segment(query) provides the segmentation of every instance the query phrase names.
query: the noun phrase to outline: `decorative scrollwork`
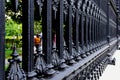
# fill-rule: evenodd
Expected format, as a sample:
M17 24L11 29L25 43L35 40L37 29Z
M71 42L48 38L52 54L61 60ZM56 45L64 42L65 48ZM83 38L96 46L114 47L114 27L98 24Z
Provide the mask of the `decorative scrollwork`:
M41 53L41 50L40 45L37 50L36 58L35 63L35 68L34 66L35 72L39 73L37 74L42 74L51 75L55 73L55 70L51 69L53 68L53 65L51 64L46 64L45 60L44 59L44 54Z
M75 2L74 0L73 0L71 0L72 9L72 13L73 19L75 16L76 9Z
M76 51L75 46L73 43L72 54L75 60L79 61L80 59L81 61L80 53Z
M85 12L87 4L87 1L89 0L85 0L83 4L82 11Z
M93 16L96 17L96 4L94 7Z
M58 51L55 49L53 49L52 52L52 63L55 67L59 66L60 62L60 60L58 56Z
M69 5L67 1L68 0L64 0L64 9L65 21L68 13L68 9Z
M56 15L58 10L59 2L61 0L53 0L52 2L52 6L54 13L54 17L56 20Z
M63 57L66 63L69 64L74 64L75 62L73 59L73 58L72 54L71 57L68 52L68 49L66 45L66 42L64 40L64 46Z
M97 19L99 19L99 8L97 6L97 11L96 16L97 14Z
M101 17L101 15L100 8L98 12L99 14L99 21Z
M93 17L94 9L94 5L95 7L94 2L92 5L91 14Z
M90 14L90 10L91 2L91 1L88 2L87 13L88 14Z
M37 54L35 56L35 65L34 70L35 68L36 72L40 74L40 73L44 73L45 72L46 64L43 57L45 55L41 54L41 49L40 52L38 47L37 51Z
M41 53L41 49L40 46L37 48L37 54L35 54L35 66L34 66L34 70L28 73L28 78L31 78L31 80L34 80L33 78L36 77L38 75L42 77L46 75L49 75L49 76L55 73L56 71L54 69L52 69L53 68L53 65L52 64L48 64L45 62L45 60L44 60L44 54L43 53ZM36 80L36 79L35 80Z
M91 1L90 11L90 15L92 15L93 9L93 3Z
M61 69L65 69L64 68L68 66L64 63L66 61L63 59L61 60L58 55L58 51L55 49L53 49L52 54L52 64L53 64L55 68Z
M8 73L7 78L9 80L26 80L26 75L22 68L21 69L20 64L21 60L17 57L19 56L16 50L16 47L13 48L12 59L7 60L11 63L10 64L9 67L7 71L8 72L7 75Z
M77 0L76 3L77 4L76 7L79 11L81 11L82 1L83 0Z
M98 14L97 13L97 6L95 6L95 15L96 19Z
M39 8L39 15L41 16L43 4L44 0L36 0L37 5Z

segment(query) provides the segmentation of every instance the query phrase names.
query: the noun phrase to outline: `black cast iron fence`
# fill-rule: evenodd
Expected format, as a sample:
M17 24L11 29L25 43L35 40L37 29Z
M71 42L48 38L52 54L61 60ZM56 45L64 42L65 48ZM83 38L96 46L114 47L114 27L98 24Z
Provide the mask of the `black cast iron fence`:
M22 0L22 22L23 26L22 39L23 44L22 47L23 50L22 55L22 66L21 68L20 61L18 58L18 54L15 49L17 48L15 46L12 55L12 59L9 60L10 64L5 76L4 65L5 57L5 48L4 44L5 38L5 16L4 18L5 12L5 2L4 0L0 0L0 65L1 63L0 72L0 80L39 80L43 79L44 80L98 80L99 78L102 74L105 68L109 62L109 59L114 52L117 48L119 44L120 36L119 38L120 32L120 27L119 29L120 24L119 7L119 1L111 0ZM42 21L43 45L42 43L43 50L41 51L40 46L37 50L37 52L34 56L34 40L34 12L36 12L38 19L41 19ZM16 7L18 3L16 1L18 0L13 0L14 4L16 5L14 10L15 12L17 7ZM53 43L53 39L55 33L56 35L56 44Z

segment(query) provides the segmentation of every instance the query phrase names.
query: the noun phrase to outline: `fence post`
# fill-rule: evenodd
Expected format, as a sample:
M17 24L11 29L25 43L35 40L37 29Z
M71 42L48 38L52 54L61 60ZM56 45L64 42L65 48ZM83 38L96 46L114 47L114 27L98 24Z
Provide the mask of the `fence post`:
M55 28L57 28L56 35L57 33L57 45L56 43L57 47L58 51L59 51L59 55L62 60L63 57L63 53L64 47L63 42L64 44L63 38L64 40L63 35L64 37L63 33L64 35L63 30L63 24L64 26L63 21L64 16L63 13L63 0L60 0L59 9L59 11L57 17L58 18L57 21L58 25L56 26L59 26Z
M0 71L0 80L5 80L4 66L5 64L5 44L4 46L5 42L5 0L0 0L0 66L1 64Z
M66 23L65 32L65 40L67 44L69 54L70 54L71 57L72 55L72 5L68 2L69 3L68 12L67 19L68 19Z
M117 13L116 24L117 24L116 27L116 31L117 43L117 50L119 48L119 44L118 40L119 34L118 30L119 28L119 0L116 0Z
M77 7L75 17L75 21L73 31L73 38L75 39L73 39L75 46L77 52L78 52L79 42L79 33L78 35L79 31L79 19L80 21L79 16L79 11ZM78 8L78 5L77 6Z
M23 52L22 56L23 54L23 61L22 59L23 64L24 65L22 65L25 72L31 72L33 69L34 63L33 62L33 58L34 54L33 56L34 50L33 51L34 47L33 49L34 43L33 44L34 40L33 42L34 39L34 1L32 0L22 0L22 6L23 12L22 10L23 16L23 28L22 26L23 31L22 35L23 39L22 38L23 45L22 46Z
M109 20L109 8L110 2L111 1L107 0L107 13L106 11L107 15L107 28L106 26L107 30L106 28L107 32L106 30L107 34L107 40L109 44L110 40L110 33Z
M46 0L44 1L43 10L42 18L43 26L42 28L43 32L43 53L46 55L45 60L47 63L48 64L52 63L51 62L51 58L52 46L52 35L51 37L52 33L51 34L52 30L52 9L51 11L52 7L52 0Z

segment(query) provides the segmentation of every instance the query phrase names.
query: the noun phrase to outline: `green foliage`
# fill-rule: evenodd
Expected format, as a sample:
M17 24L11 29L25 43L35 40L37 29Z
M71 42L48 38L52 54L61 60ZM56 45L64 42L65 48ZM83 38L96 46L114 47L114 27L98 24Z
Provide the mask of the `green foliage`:
M6 34L6 38L5 36L6 40L6 49L10 49L15 43L17 47L20 48L22 45L22 41L19 40L23 38L21 37L22 31L22 24L19 24L14 21L11 19L7 19L6 22L5 26Z
M34 34L40 34L38 33L42 32L42 20L38 20L40 21L34 21Z
M21 22L22 16L22 0L17 0L18 1L17 10L16 12L15 1L14 3L15 0L6 0L6 19L8 19L6 25L7 26L11 26L9 27L5 27L7 28L6 31L7 29L6 33L8 33L5 35L9 36L12 35L13 37L12 33L13 34L17 35L15 34L19 33L16 29L15 31L15 27L16 27L19 25L15 23L23 23ZM34 12L35 10L34 19L35 19L34 24L34 34L37 34L41 32L42 30L42 25L41 27L42 21L41 19L40 21L41 18L39 14L38 8L35 3ZM14 26L14 29L10 28Z
M5 10L6 10L6 18L10 18L16 22L18 23L21 23L21 19L22 19L22 0L6 0L6 5L5 5L6 6L6 9ZM16 1L16 4L15 4L15 1ZM18 1L18 4L17 4L17 1ZM16 6L17 6L17 9L16 9ZM17 4L17 5L16 4Z
M6 32L6 36L17 36L17 37L21 35L22 31L22 24L18 24L11 19L9 19L6 21L5 28Z
M8 49L5 50L6 55L5 56L6 58L10 58L11 56L10 55L12 54L12 50Z

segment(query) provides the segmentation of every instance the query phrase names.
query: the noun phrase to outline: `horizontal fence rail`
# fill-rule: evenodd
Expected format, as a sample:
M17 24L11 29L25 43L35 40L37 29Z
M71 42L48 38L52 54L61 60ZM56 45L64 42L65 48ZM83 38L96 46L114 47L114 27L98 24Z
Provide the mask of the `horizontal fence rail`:
M4 47L5 41L5 19L4 21L5 17L4 18L5 12L5 4L4 0L1 0L0 3L0 65L1 63L0 72L0 80L98 80L109 63L110 58L118 47L120 43L120 21L119 8L120 4L119 0L63 0L22 0L22 31L23 29L22 36L22 61L19 59L19 55L16 50L16 46L14 46L12 55L12 59L9 59L9 66L5 73L5 70L4 72L5 50L5 45ZM42 21L42 35L43 33L42 40L42 51L40 47L40 44L36 50L36 54L34 51L34 23L35 19ZM16 14L18 7L18 0L13 0L14 7L13 10ZM21 62L22 62L22 66L21 67Z

